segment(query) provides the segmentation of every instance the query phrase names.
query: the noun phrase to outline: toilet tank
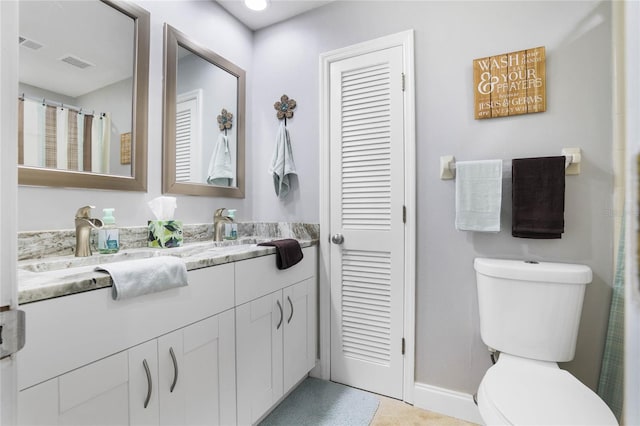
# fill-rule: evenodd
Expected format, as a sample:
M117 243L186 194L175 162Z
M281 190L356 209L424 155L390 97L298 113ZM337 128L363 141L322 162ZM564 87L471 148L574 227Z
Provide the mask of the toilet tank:
M574 356L586 284L592 281L592 272L589 266L574 264L479 258L474 261L477 282L481 336L484 343L490 347L509 354L539 360L558 362L571 361Z

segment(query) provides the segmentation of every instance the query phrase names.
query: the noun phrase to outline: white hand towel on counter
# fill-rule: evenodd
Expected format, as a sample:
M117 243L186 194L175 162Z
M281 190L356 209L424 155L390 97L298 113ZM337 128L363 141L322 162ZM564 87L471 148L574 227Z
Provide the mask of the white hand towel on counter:
M456 216L455 225L457 230L488 232L500 232L500 218L502 191L502 160L484 160L482 161L472 161L456 162Z
M283 121L281 121L276 138L276 147L272 157L272 160L269 172L273 177L276 195L280 198L284 198L288 193L290 189L290 176L296 174L297 175L292 153L289 133Z
M222 133L220 133L210 160L207 177L207 183L215 185L230 186L234 175L227 136Z
M121 300L188 285L186 266L182 259L172 256L159 256L153 258L116 262L98 266L95 270L108 272L112 276L113 286L113 300Z

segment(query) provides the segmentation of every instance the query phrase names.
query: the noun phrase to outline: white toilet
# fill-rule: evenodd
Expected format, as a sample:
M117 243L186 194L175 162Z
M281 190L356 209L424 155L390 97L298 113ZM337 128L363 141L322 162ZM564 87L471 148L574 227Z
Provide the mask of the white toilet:
M488 370L482 380L477 395L479 411L484 422L489 425L618 425L617 420L606 404L590 389L566 371L559 368L556 363L573 360L586 284L592 281L592 270L585 265L476 258L474 264L477 280L481 335L483 342L500 353L497 363Z

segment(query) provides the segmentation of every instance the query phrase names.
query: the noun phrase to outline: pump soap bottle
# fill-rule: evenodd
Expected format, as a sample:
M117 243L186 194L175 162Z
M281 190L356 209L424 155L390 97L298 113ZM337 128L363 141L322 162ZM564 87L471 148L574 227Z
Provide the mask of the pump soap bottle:
M232 222L225 224L225 234L224 239L229 240L237 240L237 223L235 223L235 215L236 209L228 209L228 217Z
M103 254L116 253L119 249L119 231L115 224L115 217L113 216L114 208L106 208L102 210L104 215L102 219L104 226L98 231L98 251Z

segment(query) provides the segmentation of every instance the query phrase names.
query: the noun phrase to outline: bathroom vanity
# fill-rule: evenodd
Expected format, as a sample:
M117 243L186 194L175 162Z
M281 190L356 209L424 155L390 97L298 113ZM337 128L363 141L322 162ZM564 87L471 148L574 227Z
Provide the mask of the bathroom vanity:
M188 286L121 301L113 301L109 284L97 280L92 284L103 288L28 303L21 307L27 314L27 344L19 356L19 425L107 424L246 425L257 422L313 368L316 362L317 296L317 247L311 242L302 243L304 260L287 270L277 270L275 263L275 248L255 246L187 253ZM46 273L54 282L62 272L52 271ZM79 275L87 275L92 267L78 267ZM74 293L73 285L68 283L67 291Z

